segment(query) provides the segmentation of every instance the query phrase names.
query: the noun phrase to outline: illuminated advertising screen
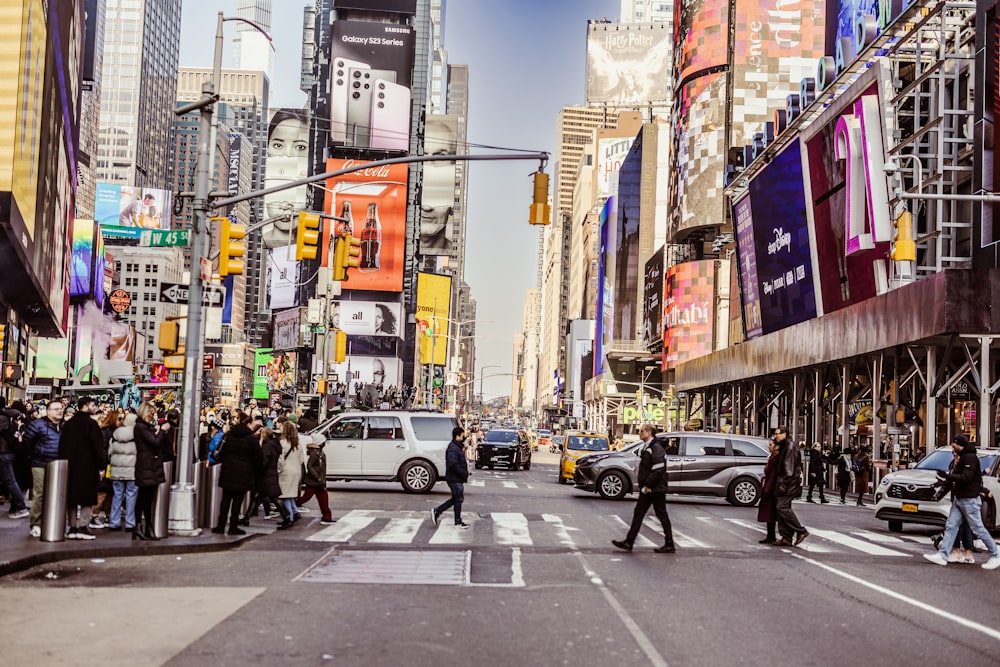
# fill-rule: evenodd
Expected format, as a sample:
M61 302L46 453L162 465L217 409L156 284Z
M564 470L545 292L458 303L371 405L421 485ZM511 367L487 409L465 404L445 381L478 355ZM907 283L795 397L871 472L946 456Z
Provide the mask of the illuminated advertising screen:
M749 184L749 195L752 205L752 221L761 323L765 334L814 318L817 314L808 224L806 217L800 142L796 139L770 162Z
M94 246L95 234L95 225L94 220L76 219L73 226L72 243L72 254L70 280L70 297L90 297L94 284L94 266L95 250ZM103 274L101 280L103 293Z
M671 75L672 27L665 23L632 24L591 22L588 26L587 47L587 104L606 104L617 107L632 107L654 101L667 101L669 97Z
M597 297L595 325L594 362L594 377L604 372L604 356L612 341L614 332L613 317L614 299L611 279L614 274L614 251L617 234L617 197L609 197L602 208L599 218L599 240L597 286Z
M328 373L337 373L340 382L345 382L353 389L354 383L381 385L386 388L390 386L401 386L402 368L401 360L394 357L372 357L349 355L345 362L339 364L333 363L328 363Z
M270 110L265 168L265 188L275 187L307 177L309 169L309 111L300 109L281 108ZM261 237L265 248L279 248L294 245L298 213L306 207L307 197L307 187L303 185L264 196L265 218L270 219L285 215L289 218L270 222L261 229Z
M116 184L98 182L96 186L95 205L95 218L100 225L104 238L121 238L138 239L142 231L148 229L171 229L173 203L173 193L165 190L127 186Z
M664 258L664 246L660 248L645 264L643 290L644 312L643 329L643 343L647 348L662 338L662 309Z
M415 32L409 25L337 20L332 25L330 64L330 142L348 147L404 151L409 150L411 101L411 80L414 61Z
M258 399L268 399L267 370L274 357L271 353L271 348L256 348L254 362L255 366L253 392L253 398Z
M634 340L640 326L642 314L639 309L641 274L642 267L639 262L640 230L640 211L642 184L642 145L640 136L635 142L623 163L619 176L619 194L617 200L617 228L615 254L615 268L613 284L614 300L614 329L619 339Z
M738 272L739 276L744 332L747 340L763 335L759 295L759 282L757 274L756 255L754 236L752 203L749 196L745 196L733 205L733 217L736 227L737 252L739 268Z
M810 184L810 214L815 236L817 273L823 313L831 313L853 304L872 298L877 294L876 277L874 263L878 261L888 261L889 243L875 243L874 248L847 255L845 237L847 206L847 185L846 162L836 158L834 139L837 118L831 118L816 134L805 140L808 167L807 174ZM877 84L871 84L861 94L878 96ZM870 228L869 214L865 208L866 227Z
M676 123L672 158L674 175L670 185L670 206L672 211L674 232L719 224L724 220L723 204L724 174L726 163L725 137L727 73L718 73L697 78L682 87L675 101Z
M673 368L682 363L711 353L713 349L713 340L715 260L702 260L679 264L665 269L663 281L663 369Z
M597 197L601 198L618 194L618 180L621 167L633 144L635 137L620 137L618 138L605 138L598 140L597 145L596 165L597 177Z
M451 277L421 272L417 277L417 302L416 309L417 331L420 348L420 364L444 365L447 361L449 326L448 316L450 311L451 287Z
M398 13L409 15L415 15L416 11L416 0L334 0L334 8L339 10L344 9Z
M352 301L335 301L332 305L332 317L333 327L343 331L350 336L387 336L398 337L402 336L402 304L396 303Z
M713 67L722 66L728 64L728 54L729 4L728 0L678 0L674 10L674 51L675 85L684 85L688 77Z
M69 357L69 338L37 338L37 349L34 359L33 379L67 378L67 365Z
M405 244L408 168L406 164L395 164L364 169L327 180L324 206L327 213L343 210L345 202L350 202L353 235L361 240L359 267L349 270L347 280L342 282L342 289L397 292L402 290ZM366 162L350 159L328 159L326 166L327 171L335 171Z
M302 311L298 307L288 310L276 313L273 318L274 324L273 345L275 350L282 350L293 349L299 347L301 343L301 337L300 328Z
M456 166L454 162L428 162L423 164L423 173L420 206L420 236L419 251L422 256L447 255L452 253L456 231L453 227L456 179ZM453 155L457 153L458 117L454 115L431 114L426 121L424 151L426 155Z
M293 352L273 352L269 350L265 350L270 358L264 366L263 371L268 392L292 392L296 386L297 353ZM255 394L256 392L256 379L255 381ZM261 371L259 367L257 372Z

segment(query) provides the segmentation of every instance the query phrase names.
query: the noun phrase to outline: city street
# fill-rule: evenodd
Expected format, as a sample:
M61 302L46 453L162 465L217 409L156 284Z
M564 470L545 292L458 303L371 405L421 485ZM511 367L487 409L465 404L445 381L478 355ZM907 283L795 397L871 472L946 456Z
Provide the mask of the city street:
M919 556L930 551L930 529L890 534L867 507L795 503L795 509L812 534L799 548L783 549L758 544L764 528L755 522L756 510L736 508L715 499L673 499L669 506L678 552L670 556L651 552L662 542L651 514L633 553L618 552L609 541L624 536L634 502L609 502L555 482L555 456L541 451L530 471L475 471L467 488L464 518L472 527L455 529L448 514L435 529L428 510L448 497L443 483L428 496L403 494L396 484L338 483L330 485L336 525L320 526L316 504L295 529L262 536L231 552L62 562L37 568L0 580L0 598L5 608L22 610L17 632L4 648L5 659L13 664L190 665L306 665L585 664L589 665L834 664L852 655L902 664L914 661L969 665L993 665L1000 634L1000 612L993 598L997 575L969 565L933 566ZM251 526L270 531L274 523L258 519Z

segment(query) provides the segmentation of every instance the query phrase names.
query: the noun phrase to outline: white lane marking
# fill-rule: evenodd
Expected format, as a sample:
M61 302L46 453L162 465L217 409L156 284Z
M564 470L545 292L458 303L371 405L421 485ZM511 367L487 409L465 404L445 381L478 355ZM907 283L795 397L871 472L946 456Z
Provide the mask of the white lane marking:
M848 580L857 585L866 587L885 596L902 602L965 627L982 633L996 640L1000 640L1000 630L995 629L945 611L933 606L897 592L867 581L861 578L801 555L789 552L794 557Z
M485 482L483 480L479 479L469 480L468 485L474 487L483 487L485 486Z
M796 548L813 553L834 553L835 550L820 544L807 542L803 542ZM766 528L761 524L739 519L728 518L725 520L740 526L766 535Z
M372 543L382 543L405 544L412 543L420 527L424 523L424 519L410 518L393 518L385 527L368 541Z
M643 547L654 547L658 546L640 533L637 537L634 546ZM627 530L630 528L630 524L617 515L611 515L613 520L618 523Z
M498 544L507 545L523 545L528 546L534 544L529 533L527 517L520 513L492 513L495 540Z
M512 549L512 570L511 585L517 587L523 587L525 585L521 560L521 549L516 547Z
M832 531L817 529L811 529L810 533L827 540L861 551L870 555L879 556L895 556L908 558L913 556L906 553L890 549L863 541L856 538L845 535Z
M470 587L512 588L525 587L520 548L516 547L512 548L511 581L508 583L501 582L491 583L475 583L471 582L471 567L472 551L468 549L465 553L465 575L463 585Z
M852 531L853 534L867 540L874 542L886 544L901 545L906 544L903 540L894 536L887 535L865 531Z
M682 533L672 527L672 535L674 542L677 546L688 548L709 548L708 545L696 539ZM663 537L664 533L657 517L649 516L644 519L644 524L653 530Z
M560 544L572 548L576 548L575 542L570 535L569 531L559 516L550 514L543 514L542 517L544 521L553 525Z
M516 483L515 482L507 481L503 481L502 484L504 488L518 488Z
M470 544L472 540L474 524L468 518L464 519L467 523L473 524L466 528L456 526L451 519L452 512L449 510L447 516L443 515L438 527L434 534L429 540L429 544Z
M337 542L347 542L356 533L366 527L383 513L379 511L363 510L353 510L339 519L336 524L323 529L308 537L306 541Z

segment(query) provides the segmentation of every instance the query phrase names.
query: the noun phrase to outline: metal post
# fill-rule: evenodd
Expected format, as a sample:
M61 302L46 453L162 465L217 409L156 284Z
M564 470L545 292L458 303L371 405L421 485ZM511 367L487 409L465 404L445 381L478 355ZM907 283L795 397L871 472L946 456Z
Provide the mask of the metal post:
M978 409L978 425L979 431L977 441L978 447L989 447L993 446L992 417L992 398L991 385L992 379L990 353L992 337L981 337L980 342L981 349L980 358L980 383L981 387L980 402Z
M934 382L937 375L937 347L928 344L927 349L926 388L926 404L924 422L924 452L932 452L936 443L937 409ZM911 458L913 453L913 447L915 443L911 443Z
M171 495L171 481L173 477L174 469L174 462L169 461L162 463L165 479L166 481L158 485L155 498L153 512L153 531L156 536L162 538L167 537L168 533L168 517L169 503Z
M879 414L881 407L882 365L882 354L877 354L872 361L871 387L872 391L872 427L873 453L874 459L879 460L884 459L891 460L893 466L899 466L898 455L893 452L891 447L884 458L881 454L881 421Z
M65 540L66 524L66 502L68 478L68 460L58 459L47 464L45 468L42 520L40 540L44 542L61 542Z
M823 403L822 370L818 367L814 369L814 378L813 415L813 441L823 443L823 431L822 427L823 409Z
M845 363L841 368L841 381L840 414L841 440L843 449L847 449L850 436L849 411L849 392L850 386L849 369L849 365Z

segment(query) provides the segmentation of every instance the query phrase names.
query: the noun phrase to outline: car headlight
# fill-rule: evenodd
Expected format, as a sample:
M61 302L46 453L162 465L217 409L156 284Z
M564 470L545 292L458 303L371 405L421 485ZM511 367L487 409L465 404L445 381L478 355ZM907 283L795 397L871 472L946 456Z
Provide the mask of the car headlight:
M888 486L891 482L890 478L887 476L881 479L879 486Z

